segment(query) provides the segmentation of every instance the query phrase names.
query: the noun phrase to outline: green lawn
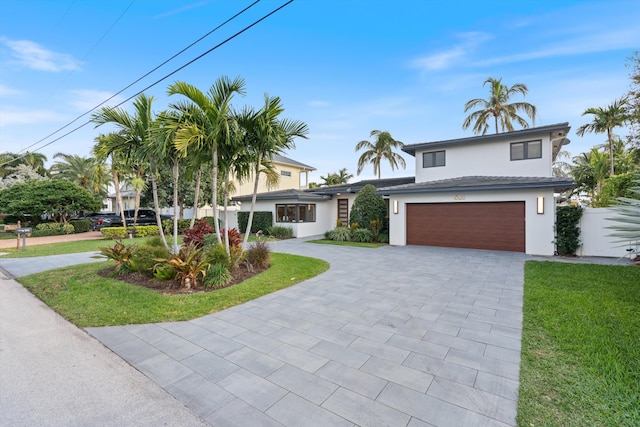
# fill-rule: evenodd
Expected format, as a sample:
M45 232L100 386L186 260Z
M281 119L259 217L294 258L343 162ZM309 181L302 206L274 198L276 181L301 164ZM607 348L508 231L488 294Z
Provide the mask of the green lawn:
M586 265L528 261L525 268L524 313L521 376L517 421L519 426L640 426L640 269L636 266L616 266Z
M6 252L5 258L20 258L44 256L74 253L98 251L98 247L113 246L115 242L114 240L88 240L64 242L29 246L29 242L27 238L27 246L24 252L21 247L18 251L14 248L1 249L0 252ZM133 239L123 239L124 244L141 244L148 238L135 238Z
M363 242L343 241L338 241L323 239L321 240L309 240L306 242L310 243L323 244L341 246L363 247L366 248L377 248L388 245L384 243L367 243Z
M318 259L278 253L272 253L272 266L264 272L235 286L211 292L185 295L163 295L149 289L128 284L115 279L101 277L97 275L98 271L114 264L112 262L94 263L54 270L22 277L18 280L40 299L68 320L80 327L133 324L188 320L230 307L295 284L315 276L327 270L329 266L326 262Z

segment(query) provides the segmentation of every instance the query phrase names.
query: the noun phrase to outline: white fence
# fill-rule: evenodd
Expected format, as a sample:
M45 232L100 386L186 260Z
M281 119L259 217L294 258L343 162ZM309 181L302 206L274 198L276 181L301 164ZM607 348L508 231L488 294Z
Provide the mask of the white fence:
M580 223L581 233L580 235L581 245L577 252L577 256L589 256L612 257L618 258L628 254L627 249L633 249L637 254L640 249L640 242L636 241L626 242L621 242L619 237L612 237L608 236L615 231L608 228L616 223L609 218L615 217L616 213L612 209L604 208L585 208Z

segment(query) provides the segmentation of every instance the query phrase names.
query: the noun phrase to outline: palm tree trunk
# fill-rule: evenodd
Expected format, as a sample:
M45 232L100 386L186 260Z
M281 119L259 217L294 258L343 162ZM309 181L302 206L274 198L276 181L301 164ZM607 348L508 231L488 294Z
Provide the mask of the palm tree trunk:
M173 222L173 249L172 253L178 253L178 244L177 240L178 232L178 215L177 217L178 209L178 192L179 170L179 161L175 157L173 167L173 183L174 187L173 192L173 209L174 213Z
M195 224L195 220L198 215L199 200L199 196L201 181L202 169L198 169L198 171L196 177L195 193L194 195L193 212L192 217L190 223L190 228L193 228Z
M135 189L135 206L134 213L133 222L134 228L137 224L137 218L140 205L141 193L142 190Z
M613 144L612 137L613 137L611 128L607 128L608 140L608 145L610 161L610 174L612 177L615 173L614 172L614 161Z
M498 126L498 116L494 115L495 124L495 128L496 132L494 133L498 134L499 133Z
M244 245L248 244L248 239L251 231L253 218L254 209L257 198L258 187L259 181L259 176L261 160L261 156L259 154L256 162L255 169L254 186L252 196L252 201L248 218L247 226L245 232L244 241Z
M214 225L218 242L220 245L222 242L220 231L219 220L219 215L217 207L217 190L218 168L218 162L217 149L213 150L212 159L213 168L212 169L212 180L213 178L212 187L212 204L214 219Z
M167 243L162 224L162 221L160 216L160 212L158 194L157 183L156 178L157 168L155 160L150 160L151 168L151 173L150 177L152 185L152 191L154 204L154 208L156 215L156 219L159 230L159 234L165 247L170 250L168 243Z
M119 183L119 176L116 168L112 164L112 173L115 190L116 196L116 212L119 210L121 218L123 223L123 227L125 228L125 235L126 233L126 219L125 217L122 196ZM113 163L113 157L112 160Z
M228 215L228 200L229 178L229 174L226 175L225 181L225 185L223 193L224 195L224 228L225 246L228 254L230 254L229 239Z

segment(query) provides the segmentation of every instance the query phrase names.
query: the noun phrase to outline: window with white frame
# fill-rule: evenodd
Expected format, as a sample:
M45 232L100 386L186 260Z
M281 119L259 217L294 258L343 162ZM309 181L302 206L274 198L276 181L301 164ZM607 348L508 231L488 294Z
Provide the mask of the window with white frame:
M445 150L436 151L428 152L423 153L423 168L440 167L445 166Z
M534 141L529 141L514 143L510 143L510 157L511 161L518 160L537 159L542 157L542 147L541 140L536 140Z
M285 170L281 170L280 173L280 175L286 177L290 177L292 176L292 172L290 171Z

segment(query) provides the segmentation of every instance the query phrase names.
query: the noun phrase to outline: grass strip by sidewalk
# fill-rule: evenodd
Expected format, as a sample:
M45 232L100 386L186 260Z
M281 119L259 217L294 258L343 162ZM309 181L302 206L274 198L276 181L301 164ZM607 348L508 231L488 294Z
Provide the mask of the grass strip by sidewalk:
M97 276L98 271L113 265L112 262L94 263L54 270L22 277L18 280L40 299L64 317L79 327L103 326L188 320L224 309L290 286L315 276L327 270L329 266L327 262L318 259L273 252L271 268L235 286L211 292L185 295L163 295L149 289L125 283L115 279Z
M111 246L112 248L116 241L108 239L100 239L96 240L83 240L64 242L53 243L29 246L28 239L26 250L24 251L13 248L7 249L1 249L0 252L8 252L3 258L23 258L45 256L74 253L91 252L98 252L100 247ZM123 242L128 245L133 244L142 244L149 238L134 238L132 239L124 239Z
M520 426L640 426L640 268L632 266L587 265L528 261L525 268L524 313L521 375L517 421Z

